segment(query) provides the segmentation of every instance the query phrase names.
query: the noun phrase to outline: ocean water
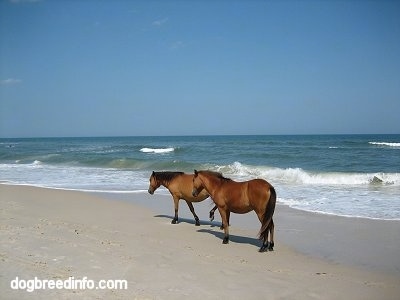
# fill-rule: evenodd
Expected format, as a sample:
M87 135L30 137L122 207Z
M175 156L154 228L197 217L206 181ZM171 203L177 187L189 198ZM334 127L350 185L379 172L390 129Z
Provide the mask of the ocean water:
M0 139L0 182L54 188L117 193L134 193L147 192L149 177L152 171L173 170L191 172L195 169L208 169L222 172L227 177L240 181L255 178L264 178L276 187L279 202L297 209L327 214L346 216L393 220L400 220L400 135L303 135L301 136L202 136L156 137L56 138L26 139ZM169 193L164 189L160 189L160 193Z

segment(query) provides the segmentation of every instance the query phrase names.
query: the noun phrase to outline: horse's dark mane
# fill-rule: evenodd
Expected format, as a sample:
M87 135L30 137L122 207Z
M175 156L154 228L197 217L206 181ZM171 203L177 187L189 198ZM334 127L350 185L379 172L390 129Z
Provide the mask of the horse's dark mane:
M185 173L183 172L177 172L179 171L173 172L169 171L165 171L163 172L154 172L154 176L155 176L157 180L163 181L167 183L168 183L172 180L177 176L182 175Z
M223 173L212 171L204 171L204 172L216 177L224 181L231 181L232 179L224 177L222 174Z

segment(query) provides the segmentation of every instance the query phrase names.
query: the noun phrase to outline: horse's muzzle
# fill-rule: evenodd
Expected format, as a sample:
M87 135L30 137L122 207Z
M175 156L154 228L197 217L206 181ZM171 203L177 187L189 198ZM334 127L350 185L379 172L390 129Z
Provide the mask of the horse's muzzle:
M192 191L192 195L193 197L197 197L198 196L198 192L197 189L194 188Z
M148 189L148 193L152 195L154 194L154 190Z

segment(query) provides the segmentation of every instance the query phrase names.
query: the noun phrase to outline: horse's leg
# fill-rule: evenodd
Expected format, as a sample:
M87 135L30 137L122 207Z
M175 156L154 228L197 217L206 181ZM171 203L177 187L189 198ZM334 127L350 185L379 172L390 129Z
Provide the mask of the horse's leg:
M270 241L268 249L269 251L273 251L274 243L274 223L272 218L271 221L271 222L269 226L270 236Z
M212 210L210 210L209 215L210 221L211 223L214 219L214 213L217 209L218 207L216 204ZM221 230L225 229L224 228L223 222L220 227Z
M259 248L259 252L264 252L268 251L269 247L268 239L268 235L269 229L267 229L263 236L262 235L263 243L260 249ZM257 213L257 215L262 225L263 222L264 216L264 214ZM271 226L272 220L271 221L271 222L268 228ZM260 238L261 240L261 237Z
M191 202L187 201L186 202L195 219L195 224L196 226L200 226L200 224L199 219L194 210L193 204Z
M223 240L223 244L228 244L229 242L229 231L228 220L228 216L230 212L226 209L223 209L219 207L218 209L221 216L222 222L222 227L223 225L225 235Z
M171 224L176 224L178 221L178 212L179 202L180 198L178 197L173 196L174 204L174 209L175 215L172 221L171 220Z
M215 209L216 211L218 207L217 206L216 204L212 210L210 210L209 215L210 221L211 223L214 219L214 215Z
M269 230L270 226L269 226L264 235L263 240L263 244L261 248L260 247L260 252L268 251L270 248L270 244L268 240L269 232ZM262 249L264 250L261 250Z

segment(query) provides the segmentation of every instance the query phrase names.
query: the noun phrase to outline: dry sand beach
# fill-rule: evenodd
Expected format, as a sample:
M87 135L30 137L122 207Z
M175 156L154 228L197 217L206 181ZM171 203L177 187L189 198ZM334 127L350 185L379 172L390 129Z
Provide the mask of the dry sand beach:
M32 187L0 185L0 299L183 299L189 297L193 299L319 299L400 299L400 256L395 254L400 248L400 221L391 222L343 218L305 213L279 205L275 213L276 235L275 252L257 253L259 241L254 238L258 231L240 225L240 216L234 218L231 227L231 243L225 246L221 242L222 233L219 228L203 220L201 227L195 227L189 218L181 220L179 225L171 225L172 200L162 195L132 194L138 201L120 201L80 192L44 189ZM11 289L10 282L17 277L21 279L43 279L66 280L72 276L77 279L85 277L95 281L114 279L125 279L128 283L128 290L88 290L50 289L31 292ZM204 202L195 207L201 219L206 220L207 215L202 212L210 207ZM151 206L156 206L159 201L167 208L162 214ZM149 208L141 205L142 201L152 202ZM181 210L187 209L182 202ZM247 218L256 220L255 215ZM203 209L197 209L203 203Z

